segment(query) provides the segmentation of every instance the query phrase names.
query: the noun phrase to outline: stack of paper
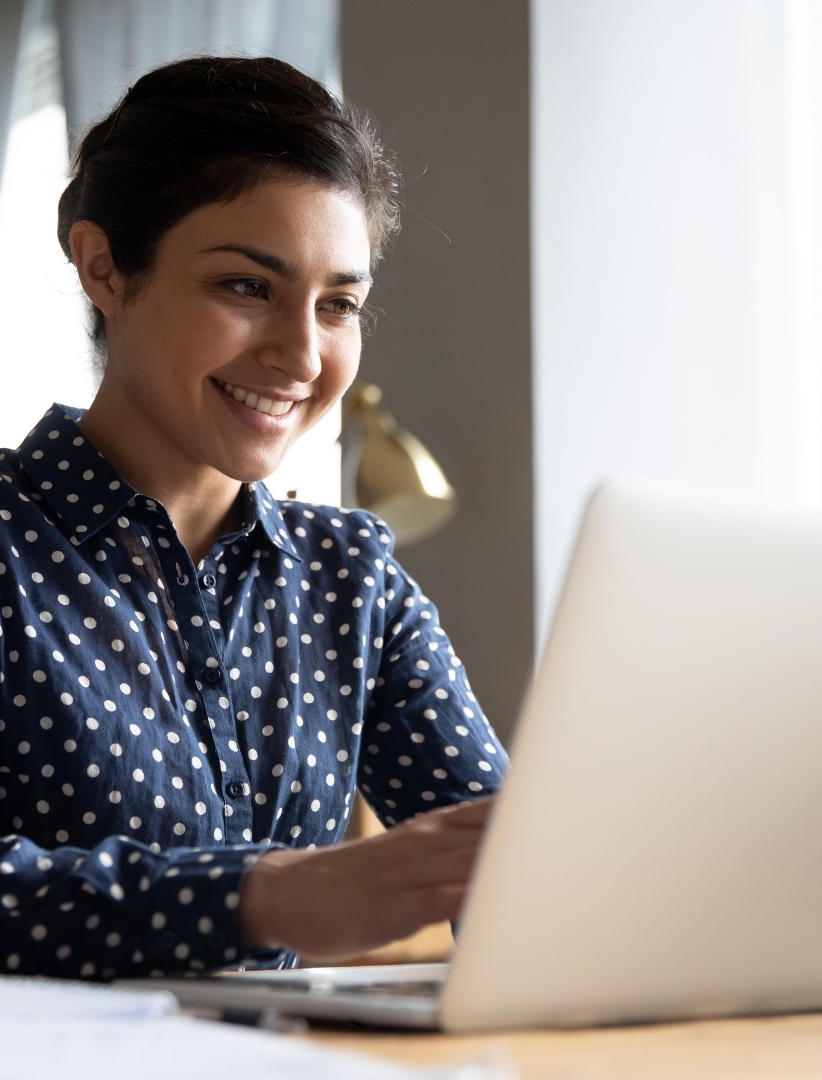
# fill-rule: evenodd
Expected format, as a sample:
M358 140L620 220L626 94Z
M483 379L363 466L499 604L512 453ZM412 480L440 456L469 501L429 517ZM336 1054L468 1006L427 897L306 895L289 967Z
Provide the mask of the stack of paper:
M119 990L107 987L14 977L0 977L0 1080L208 1080L212 1077L236 1076L246 1080L435 1080L511 1080L511 1074L482 1063L429 1069L410 1068L372 1058L324 1049L302 1039L179 1016L175 999L164 992Z

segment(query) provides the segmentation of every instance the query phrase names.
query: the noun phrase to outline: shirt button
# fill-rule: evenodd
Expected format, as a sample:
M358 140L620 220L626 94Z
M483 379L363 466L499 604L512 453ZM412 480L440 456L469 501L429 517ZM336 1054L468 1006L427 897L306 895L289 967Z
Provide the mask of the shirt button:
M201 582L202 586L207 589L213 588L216 584L216 579L214 575L210 574L207 574L202 577Z
M226 790L227 794L232 798L238 798L242 796L244 792L244 784L240 781L234 780L227 783Z
M212 685L220 682L222 675L220 668L207 668L204 674L204 680Z

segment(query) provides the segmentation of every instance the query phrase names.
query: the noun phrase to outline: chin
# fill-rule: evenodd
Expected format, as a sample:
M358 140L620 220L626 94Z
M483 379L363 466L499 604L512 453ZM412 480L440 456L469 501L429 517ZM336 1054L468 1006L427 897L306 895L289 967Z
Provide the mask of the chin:
M255 483L264 480L270 476L278 469L282 462L283 458L279 457L275 460L268 461L257 458L253 460L238 460L209 463L216 469L232 479L244 483Z

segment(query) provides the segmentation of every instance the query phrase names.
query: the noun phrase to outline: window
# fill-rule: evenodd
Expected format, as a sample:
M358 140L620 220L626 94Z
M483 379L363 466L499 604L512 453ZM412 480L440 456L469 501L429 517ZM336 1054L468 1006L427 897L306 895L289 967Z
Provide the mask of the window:
M15 447L53 401L84 407L90 402L93 390L80 289L74 269L67 264L56 238L57 200L65 185L68 159L65 114L60 101L55 31L41 25L26 33L17 75L13 116L0 191L0 378L3 390L0 396L0 445Z

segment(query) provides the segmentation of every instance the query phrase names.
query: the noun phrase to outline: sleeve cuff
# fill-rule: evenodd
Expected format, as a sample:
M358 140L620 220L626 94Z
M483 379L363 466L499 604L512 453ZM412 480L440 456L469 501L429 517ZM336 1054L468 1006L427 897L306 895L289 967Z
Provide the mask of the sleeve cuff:
M173 862L154 885L146 956L142 960L151 973L159 975L186 967L197 972L226 966L237 961L243 954L240 926L236 916L243 876L267 848L261 845L205 851L189 850L167 852Z

